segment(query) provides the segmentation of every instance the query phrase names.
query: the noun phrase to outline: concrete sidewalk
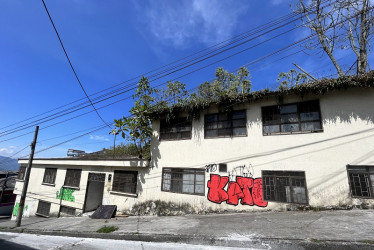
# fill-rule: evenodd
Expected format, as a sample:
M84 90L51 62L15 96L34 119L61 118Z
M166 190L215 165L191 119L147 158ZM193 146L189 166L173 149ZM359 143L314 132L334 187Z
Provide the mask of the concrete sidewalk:
M21 228L15 228L15 221L0 221L0 230L5 231L83 237L148 241L159 242L178 242L182 243L239 247L250 247L264 249L374 249L374 210L348 210L350 211L292 212L258 212L227 214L174 216L166 217L140 216L141 217L114 218L107 220L97 220L86 217L52 218L32 217L23 219ZM96 231L104 226L115 226L119 229L111 233L97 233Z

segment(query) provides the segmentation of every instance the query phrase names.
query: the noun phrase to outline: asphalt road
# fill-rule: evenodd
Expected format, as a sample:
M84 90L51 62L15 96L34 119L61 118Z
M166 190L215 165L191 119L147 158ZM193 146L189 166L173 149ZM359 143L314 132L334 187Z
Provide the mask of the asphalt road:
M135 241L113 240L103 239L81 238L58 236L38 235L30 234L10 233L0 232L0 249L8 250L25 249L25 250L38 249L44 250L57 249L65 250L72 249L88 250L99 249L118 249L139 250L162 249L166 250L193 249L204 249L208 250L225 249L230 250L241 249L243 248L236 248L222 247L199 245L194 245L171 243L159 243ZM259 249L259 248L247 248L250 249ZM260 248L262 249L268 249L264 246L266 248Z

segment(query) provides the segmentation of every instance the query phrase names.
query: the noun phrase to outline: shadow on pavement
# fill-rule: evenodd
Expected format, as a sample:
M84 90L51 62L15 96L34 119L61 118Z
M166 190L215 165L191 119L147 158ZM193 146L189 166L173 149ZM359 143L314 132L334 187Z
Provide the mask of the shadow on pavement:
M36 248L33 248L21 245L16 243L10 242L6 240L2 239L0 239L0 249L12 250L16 250L20 249L23 250L32 250Z

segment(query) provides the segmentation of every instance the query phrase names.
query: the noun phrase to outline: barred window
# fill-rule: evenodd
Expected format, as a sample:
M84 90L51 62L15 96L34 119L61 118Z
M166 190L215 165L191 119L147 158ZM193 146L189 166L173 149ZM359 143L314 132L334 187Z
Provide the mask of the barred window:
M57 168L46 168L44 173L43 182L43 183L54 184L55 184L56 175L57 171Z
M137 182L137 178L138 172L136 171L124 171L116 170L115 172L114 170L113 182L112 191L116 191L120 192L136 194Z
M274 201L291 203L308 204L306 184L305 176L305 172L283 171L262 171L263 189L264 199L270 201Z
M66 215L75 216L76 213L76 209L71 207L65 206L61 206L60 208L60 212L62 215Z
M26 172L26 166L20 166L18 174L17 179L22 180L24 180Z
M374 166L354 166L349 165L347 168L349 180L350 189L352 197L373 198L374 198Z
M262 107L263 135L280 134L287 134L304 132L319 132L323 131L321 121L319 101L317 99L312 101L302 102L294 104L280 105L270 106L266 107Z
M222 113L211 114L205 115L204 125L205 133L205 138L225 137L242 136L247 136L246 121L246 110L240 110L238 111L234 111Z
M66 174L64 185L64 186L75 187L79 187L81 176L82 169L67 169Z
M161 120L160 127L160 140L176 140L187 139L191 139L192 121L185 118L176 118L178 119L174 119L171 121Z
M51 203L45 201L39 200L38 206L37 209L37 214L39 215L46 216L48 217L50 213L50 211Z
M163 168L162 185L161 190L163 191L177 193L183 193L201 195L205 195L205 173L203 169L192 169L170 168Z

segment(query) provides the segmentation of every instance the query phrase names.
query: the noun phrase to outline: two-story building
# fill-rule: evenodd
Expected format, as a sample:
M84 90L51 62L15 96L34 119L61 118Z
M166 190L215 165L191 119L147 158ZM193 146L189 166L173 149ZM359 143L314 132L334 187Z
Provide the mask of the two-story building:
M175 203L188 203L197 210L254 210L285 209L292 205L317 207L360 206L364 207L373 206L374 186L374 108L374 71L362 76L326 80L300 85L287 90L277 91L263 90L232 98L218 100L193 109L193 115L188 106L162 111L154 115L150 166L138 163L133 166L116 166L113 162L97 161L96 163L78 161L73 163L63 159L57 160L35 160L31 175L32 184L29 193L33 194L33 208L29 214L34 214L45 207L50 207L49 213L68 210L67 206L84 212L88 197L93 201L92 207L102 204L117 205L120 212L128 210L138 203L151 200L171 201ZM102 183L94 191L89 191L90 174L103 174ZM60 197L64 187L74 192L75 201ZM82 169L80 182L76 184L73 180L78 174L77 169ZM23 182L17 182L16 189L19 193ZM44 198L50 191L55 195L51 198ZM167 119L168 111L173 113L172 119ZM51 186L53 178L56 178L52 190ZM20 161L21 165L25 167L26 162ZM121 173L124 178L117 179Z

